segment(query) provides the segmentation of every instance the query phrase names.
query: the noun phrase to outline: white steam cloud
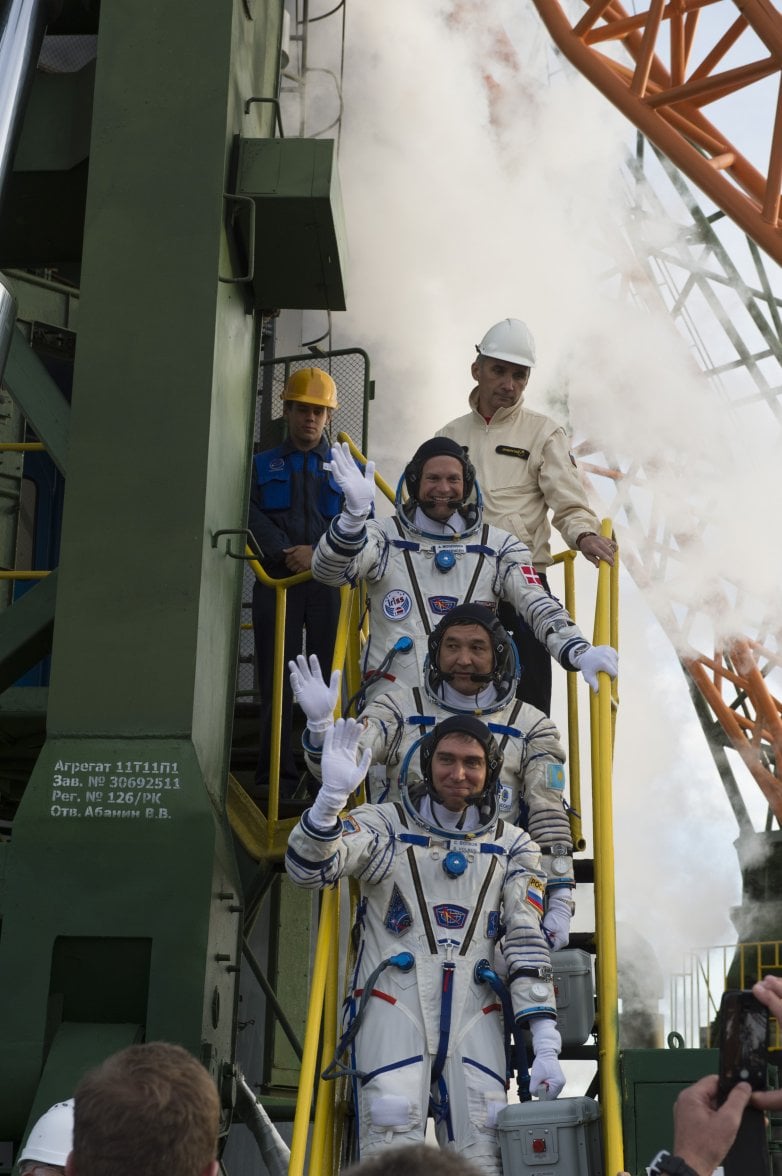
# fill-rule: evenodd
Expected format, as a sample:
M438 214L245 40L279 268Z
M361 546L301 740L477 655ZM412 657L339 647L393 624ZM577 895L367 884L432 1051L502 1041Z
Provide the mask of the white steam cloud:
M626 219L618 172L628 146L628 125L584 79L563 76L534 7L504 0L491 4L352 1L349 8L340 168L350 247L349 311L336 319L336 345L360 345L370 352L377 391L370 422L370 448L385 477L393 483L417 444L466 408L474 346L490 324L508 315L525 319L537 339L539 361L526 396L529 403L563 419L595 463L633 465L636 476L622 488L604 480L592 497L615 516L621 537L652 575L667 532L678 535L673 594L679 616L698 613L698 623L682 632L681 642L747 631L766 610L766 630L778 627L781 548L772 541L770 505L777 500L778 430L761 436L709 388L667 314L612 295L601 276L619 263L604 250L608 227ZM668 642L631 587L624 619L622 696L616 757L618 914L650 939L660 959L675 969L682 949L731 937L727 908L741 896L733 841L737 831ZM634 533L622 507L631 502L638 517ZM645 225L646 235L670 232L663 222Z

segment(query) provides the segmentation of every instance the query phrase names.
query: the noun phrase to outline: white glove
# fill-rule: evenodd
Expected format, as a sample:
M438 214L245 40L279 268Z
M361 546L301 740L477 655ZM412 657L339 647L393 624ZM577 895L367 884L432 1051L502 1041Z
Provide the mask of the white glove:
M326 731L321 762L322 783L310 811L310 819L315 827L322 830L332 830L348 799L364 779L371 760L371 751L365 748L360 763L356 765L356 753L359 739L365 727L355 719L339 719Z
M569 889L565 898L564 887L549 895L547 907L541 926L551 951L559 950L567 946L569 939L569 932L573 909L573 905Z
M323 463L323 469L330 470L344 497L347 512L354 517L365 519L369 514L375 500L375 485L374 480L375 462L367 461L363 474L357 467L351 455L350 448L346 441L332 447L329 461Z
M551 1100L556 1098L565 1086L566 1079L558 1060L558 1055L561 1049L561 1038L554 1021L546 1018L539 1017L530 1020L529 1024L535 1056L530 1072L530 1093L542 1100Z
M290 682L294 698L302 709L307 719L307 727L310 732L324 733L333 724L333 715L338 695L341 674L338 668L332 672L329 686L324 683L318 659L314 654L310 655L309 666L304 654L299 654L295 660L288 663L290 674Z
M581 673L584 679L595 693L599 690L597 675L599 671L604 671L612 678L616 677L618 670L618 653L612 646L604 645L602 646L590 646L584 652L571 657L571 661Z

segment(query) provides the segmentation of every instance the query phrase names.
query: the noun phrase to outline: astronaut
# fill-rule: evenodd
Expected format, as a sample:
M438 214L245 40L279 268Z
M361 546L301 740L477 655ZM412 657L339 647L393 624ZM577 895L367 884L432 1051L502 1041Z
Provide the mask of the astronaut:
M618 656L611 646L592 647L559 602L542 588L527 546L510 533L482 523L482 503L473 468L461 446L448 437L435 437L421 445L406 468L397 490L395 515L379 520L367 519L374 501L374 464L368 461L363 476L354 463L346 443L333 447L329 464L334 480L344 494L345 505L317 543L312 562L313 577L333 586L365 579L370 611L370 637L365 649L364 672L390 673L413 687L422 681L428 637L438 620L458 603L478 602L495 609L500 599L509 601L538 638L566 670L579 670L595 692L599 670L615 676ZM403 483L410 497L403 501Z
M542 926L552 951L567 947L575 886L570 825L565 797L564 752L557 729L546 715L516 697L520 666L515 645L495 614L479 604L462 604L448 612L430 634L422 689L396 682L375 693L359 716L364 725L358 749L369 748L373 765L383 765L386 771L367 774L366 798L376 803L399 798L397 779L409 748L438 722L453 714L480 715L496 738L504 757L499 783L498 816L527 830L541 849L546 877L546 910ZM331 724L339 689L339 671L335 671L327 687L317 661L300 656L289 664L293 695L308 717L303 741L308 767L313 776L320 779L320 757L325 732ZM417 779L416 760L412 758L407 771L408 784Z
M549 949L540 927L545 884L540 853L527 833L497 817L497 788L503 757L490 730L473 715L458 715L438 723L420 744L421 783L408 789L404 771L400 778L401 803L357 806L340 822L339 813L366 773L371 753L366 748L357 767L356 751L363 727L353 719L341 720L327 730L322 751L322 788L289 837L285 870L297 885L323 889L345 875L358 879L360 892L355 929L358 941L356 964L345 1003L346 1029L337 1051L348 1063L329 1068L352 1078L362 1156L392 1146L423 1141L428 1112L433 1113L438 1142L468 1158L483 1172L501 1176L496 1116L506 1101L506 1057L503 1025L515 1020L529 1025L535 1056L530 1073L530 1092L542 1098L555 1098L564 1087ZM501 1000L483 978L493 969L496 940L502 932L509 975Z

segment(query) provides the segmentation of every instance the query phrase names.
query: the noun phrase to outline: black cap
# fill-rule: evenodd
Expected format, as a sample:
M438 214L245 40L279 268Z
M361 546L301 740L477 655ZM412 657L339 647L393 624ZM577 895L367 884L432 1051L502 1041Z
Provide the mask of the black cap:
M491 633L498 624L496 614L490 609L484 605L473 602L468 602L455 606L446 613L435 627L443 631L454 624L465 624L476 623L481 625Z
M487 773L484 793L494 791L503 762L503 754L488 726L475 716L466 714L451 716L437 724L423 740L420 749L420 759L423 777L428 787L432 786L431 767L432 759L437 746L444 737L453 734L459 734L471 737L479 742L483 747L486 759Z
M404 476L408 491L412 499L417 500L424 463L432 458L442 456L455 458L460 461L463 471L463 501L467 500L471 494L475 483L476 474L475 469L469 459L466 448L447 436L437 436L422 443L418 448L405 469Z
M413 455L412 462L422 464L431 458L438 456L451 456L463 461L465 457L465 450L463 446L447 436L437 436L422 443Z

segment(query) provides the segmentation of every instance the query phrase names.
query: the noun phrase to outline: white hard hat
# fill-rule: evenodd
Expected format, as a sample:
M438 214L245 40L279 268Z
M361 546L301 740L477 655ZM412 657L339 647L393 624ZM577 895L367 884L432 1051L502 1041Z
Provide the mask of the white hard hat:
M481 354L531 368L535 366L536 356L534 339L529 329L522 320L507 318L491 326L475 349Z
M27 1161L34 1161L64 1167L68 1155L72 1149L73 1117L74 1099L69 1099L52 1106L39 1118L32 1128L21 1154L17 1158L17 1164Z

